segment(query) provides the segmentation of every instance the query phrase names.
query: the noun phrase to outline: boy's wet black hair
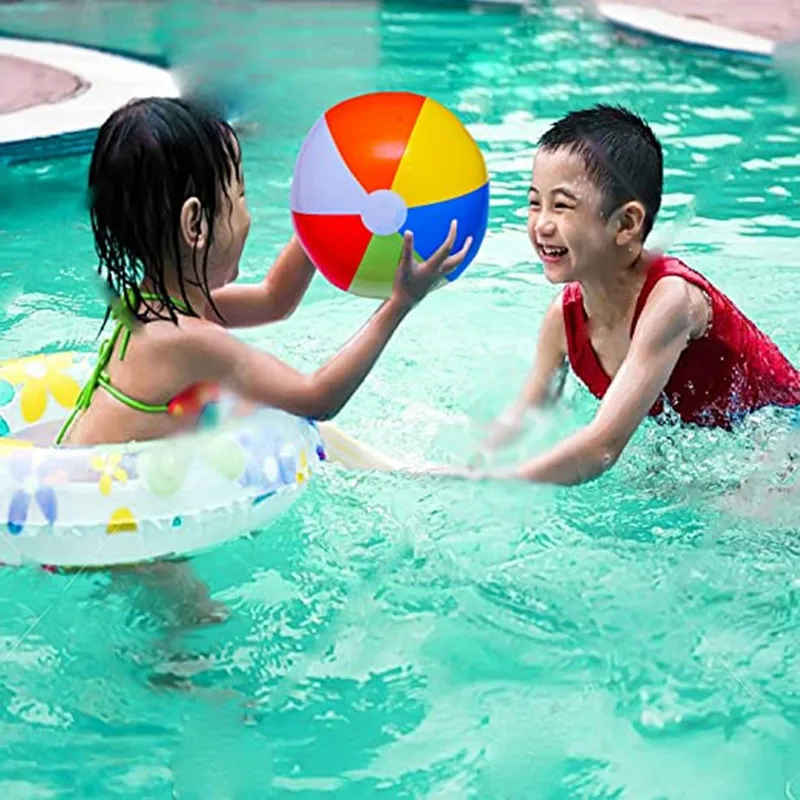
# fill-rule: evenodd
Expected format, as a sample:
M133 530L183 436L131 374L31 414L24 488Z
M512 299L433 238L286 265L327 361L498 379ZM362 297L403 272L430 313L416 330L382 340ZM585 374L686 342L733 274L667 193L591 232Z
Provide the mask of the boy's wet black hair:
M181 309L169 295L165 283L166 262L175 265L183 302L192 314L199 316L203 309L193 309L186 295L186 286L199 286L213 309L207 273L208 248L199 266L196 249L193 255L195 277L180 270L180 213L185 200L196 196L208 229L208 245L214 242L214 224L220 203L227 202L226 188L235 176L241 177L241 161L237 137L229 124L210 107L195 101L167 98L148 98L133 101L114 112L101 127L93 151L89 172L89 207L99 274L140 323L157 318L176 321ZM159 301L143 300L139 284L147 279Z
M580 156L583 160L589 177L603 195L602 213L605 218L626 202L637 200L643 204L646 214L643 225L643 241L649 235L661 205L663 185L663 155L661 145L649 125L641 118L623 107L600 104L587 109L574 111L552 125L539 139L539 147L547 151L565 149Z

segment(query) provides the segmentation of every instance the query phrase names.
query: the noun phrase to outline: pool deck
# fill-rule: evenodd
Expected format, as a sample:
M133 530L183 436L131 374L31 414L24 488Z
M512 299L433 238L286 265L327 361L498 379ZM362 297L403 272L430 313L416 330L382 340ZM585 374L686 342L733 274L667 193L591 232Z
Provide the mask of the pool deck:
M36 61L0 53L0 115L19 111L41 105L58 103L72 97L90 86L88 81L66 70Z
M175 96L181 93L176 76L164 67L125 54L57 42L0 36L0 164L82 153L91 148L98 128L112 111L137 96L152 94Z
M624 0L624 4L640 8L648 8L738 31L742 33L765 38L774 41L790 41L800 39L800 0L758 0L758 2L746 2L742 0Z
M775 54L780 43L800 43L800 0L760 0L748 2L744 0L614 0L466 0L474 7L489 7L548 8L550 4L579 5L596 12L598 16L620 31L648 35L706 48L770 58Z

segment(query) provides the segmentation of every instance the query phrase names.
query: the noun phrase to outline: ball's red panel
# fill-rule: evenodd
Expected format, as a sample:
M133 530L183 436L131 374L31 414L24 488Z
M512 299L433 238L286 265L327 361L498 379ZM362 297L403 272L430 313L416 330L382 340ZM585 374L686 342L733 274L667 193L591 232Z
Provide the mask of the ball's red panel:
M326 112L325 117L333 139L340 154L354 176L368 193L381 189L390 189L425 100L422 96L405 92L380 92L354 97L335 106Z
M327 279L337 287L345 290L349 288L373 235L364 225L360 215L315 215L292 212L295 230L302 245L313 262Z

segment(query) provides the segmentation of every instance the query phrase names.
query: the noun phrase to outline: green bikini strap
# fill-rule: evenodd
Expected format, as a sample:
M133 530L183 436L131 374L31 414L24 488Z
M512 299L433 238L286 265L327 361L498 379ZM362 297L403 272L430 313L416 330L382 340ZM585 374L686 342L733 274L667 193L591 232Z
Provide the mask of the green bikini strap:
M119 357L121 362L124 358L133 330L142 323L130 313L130 304L118 298L110 304L111 314L117 321L114 331L110 337L101 343L94 369L78 395L75 406L56 437L55 444L60 445L78 414L87 409L98 386L100 386L119 401L133 409L147 413L160 413L168 411L168 405L150 405L129 397L112 385L106 372L112 354L118 340L122 336ZM176 308L183 313L189 313L189 308L184 302L170 297ZM152 293L141 293L140 297L144 300L155 301L162 300L159 296Z
M173 297L169 294L169 298L174 306L182 313L189 314L190 310L187 304L181 300ZM161 297L152 293L144 292L140 294L140 299L148 301L162 301Z
M147 413L164 413L168 412L169 408L167 404L161 404L157 405L144 403L128 396L124 394L113 385L105 374L101 373L97 380L97 385L102 387L106 391L118 400L132 409Z
M101 343L98 353L97 360L90 376L82 388L77 398L75 406L56 437L55 444L60 445L78 414L85 410L89 405L110 360L110 356L117 341L123 332L130 332L124 327L122 322L118 322L112 335Z

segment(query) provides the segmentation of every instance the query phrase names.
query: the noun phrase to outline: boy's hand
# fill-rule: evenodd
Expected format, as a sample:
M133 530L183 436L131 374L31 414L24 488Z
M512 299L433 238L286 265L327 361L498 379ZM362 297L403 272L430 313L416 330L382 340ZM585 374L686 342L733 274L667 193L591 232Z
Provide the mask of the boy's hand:
M430 466L417 470L417 474L431 476L457 478L472 480L481 480L486 479L489 475L488 471L481 467L467 465L463 467L455 466Z
M451 224L447 238L431 258L421 263L415 262L414 256L413 235L409 230L404 235L403 250L395 278L392 297L404 307L410 308L418 303L456 267L463 261L472 244L472 237L467 238L461 250L451 256L451 250L455 241L457 232L457 224L455 219Z
M468 468L473 469L482 467L488 463L493 455L517 441L525 433L525 421L523 412L507 411L487 426L485 434L479 443L476 452L468 459Z
M485 436L481 444L481 449L488 452L494 452L513 444L525 431L525 421L523 413L507 412L499 417L489 425Z

